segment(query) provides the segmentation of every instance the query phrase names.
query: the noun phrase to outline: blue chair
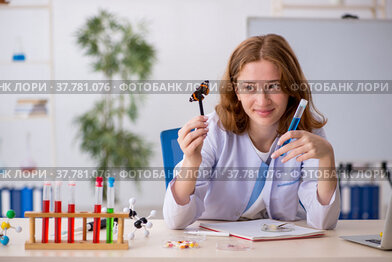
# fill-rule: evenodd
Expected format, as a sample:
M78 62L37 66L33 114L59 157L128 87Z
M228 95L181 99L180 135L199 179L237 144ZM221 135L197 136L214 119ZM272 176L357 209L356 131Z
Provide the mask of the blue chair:
M181 161L183 157L183 153L177 141L178 137L178 132L180 128L173 129L162 131L160 135L164 167L166 188L173 177L173 170L176 165Z

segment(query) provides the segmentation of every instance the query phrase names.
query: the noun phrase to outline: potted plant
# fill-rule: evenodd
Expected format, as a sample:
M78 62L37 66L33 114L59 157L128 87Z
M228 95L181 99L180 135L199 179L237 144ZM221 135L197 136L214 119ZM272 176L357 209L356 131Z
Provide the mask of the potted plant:
M112 94L103 94L102 99L98 100L90 110L75 118L78 126L78 137L81 141L81 150L88 153L96 162L99 170L106 170L119 167L124 168L143 167L147 166L152 153L150 144L141 137L130 130L124 128L124 120L134 124L138 116L138 110L142 102L142 94ZM93 61L92 66L95 72L102 72L111 88L114 79L135 80L142 80L147 78L151 72L155 57L155 50L145 39L144 34L145 30L139 25L136 30L128 21L118 19L109 12L101 10L98 15L90 18L76 33L77 43Z

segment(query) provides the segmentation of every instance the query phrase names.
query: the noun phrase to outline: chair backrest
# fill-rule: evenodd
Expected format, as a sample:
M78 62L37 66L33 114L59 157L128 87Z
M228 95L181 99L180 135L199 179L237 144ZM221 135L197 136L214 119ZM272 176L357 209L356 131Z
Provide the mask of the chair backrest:
M176 165L181 161L183 157L183 153L177 141L179 128L162 131L160 135L162 151L164 168L165 174L165 183L167 188L169 182L173 179L173 170Z

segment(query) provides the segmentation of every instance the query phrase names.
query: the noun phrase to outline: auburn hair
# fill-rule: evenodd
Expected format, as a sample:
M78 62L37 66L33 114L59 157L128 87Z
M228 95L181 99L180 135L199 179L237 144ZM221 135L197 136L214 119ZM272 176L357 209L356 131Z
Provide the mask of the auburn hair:
M284 134L288 129L297 107L302 98L308 100L308 105L303 114L297 129L312 132L312 129L321 128L326 124L327 120L315 107L313 103L310 88L308 82L305 78L297 58L287 41L281 36L274 34L269 34L265 35L251 37L242 42L234 51L231 55L225 72L219 86L220 94L220 102L215 108L220 120L221 125L227 130L237 134L241 134L248 130L250 121L241 104L237 97L235 87L239 75L241 71L246 64L264 59L276 65L280 72L280 86L282 91L289 95L288 103L285 112L279 121L277 132L280 135Z

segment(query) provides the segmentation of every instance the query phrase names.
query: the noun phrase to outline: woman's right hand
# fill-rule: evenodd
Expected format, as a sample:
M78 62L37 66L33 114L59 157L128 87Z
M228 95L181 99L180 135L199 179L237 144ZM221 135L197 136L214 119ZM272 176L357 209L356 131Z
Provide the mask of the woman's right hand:
M185 124L179 131L177 140L179 144L181 149L185 155L184 162L192 166L196 167L200 166L202 160L201 151L203 144L204 140L207 135L208 129L207 116L197 116L192 119Z

